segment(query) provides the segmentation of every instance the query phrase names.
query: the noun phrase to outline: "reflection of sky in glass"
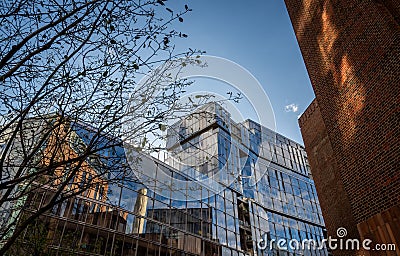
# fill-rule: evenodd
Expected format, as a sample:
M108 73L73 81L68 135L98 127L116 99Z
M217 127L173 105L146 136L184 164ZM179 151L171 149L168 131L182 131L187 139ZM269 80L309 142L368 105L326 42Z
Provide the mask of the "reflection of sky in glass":
M249 197L251 231L253 240L257 239L266 232L270 231L272 237L300 236L295 233L300 229L308 229L309 233L318 233L314 237L321 239L321 229L277 214L272 215L267 211L270 209L276 212L317 223L323 223L319 217L320 211L315 198L316 192L313 184L302 172L303 167L292 171L286 167L275 164L268 165L268 161L262 158L259 163L254 164L254 159L258 158L257 152L246 151L246 147L221 131L218 136L219 156L228 160L225 165L226 172L218 176L222 181L230 180L228 172L235 168L232 163L246 167L241 171L244 197ZM160 212L156 213L155 209L165 209L165 214L174 214L178 216L178 210L188 220L204 219L203 221L211 220L211 225L203 231L211 229L211 236L222 244L233 247L240 246L239 236L240 228L238 218L239 214L237 204L239 195L230 189L225 189L216 195L200 184L193 182L190 173L179 173L156 161L148 161L143 161L138 167L140 180L147 183L147 195L146 216L144 232L150 234L155 231L166 230L167 226L152 222L152 218L157 218L157 220L163 222ZM137 191L144 186L137 183L131 178L124 181L119 186L113 183L108 183L107 202L130 212L127 216L125 231L129 233L133 227L134 218L132 213L137 202ZM265 140L266 146L263 150L275 154L280 150L283 163L288 164L292 162L300 165L304 165L302 149L293 144L287 151L292 153L284 153L290 142L281 139L275 144L275 139ZM175 227L185 231L187 223L174 223ZM254 185L254 176L263 178ZM253 144L257 144L257 137L252 137ZM202 213L194 211L194 209L205 209ZM225 152L219 149L224 146ZM259 135L264 137L264 132ZM201 225L196 223L191 226ZM266 175L262 175L266 170ZM230 144L233 140L234 145ZM303 230L300 235L304 234Z

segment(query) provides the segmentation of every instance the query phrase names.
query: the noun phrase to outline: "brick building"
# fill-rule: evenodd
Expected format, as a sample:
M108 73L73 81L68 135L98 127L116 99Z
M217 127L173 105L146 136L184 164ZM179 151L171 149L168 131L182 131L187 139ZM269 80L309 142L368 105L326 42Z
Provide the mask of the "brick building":
M400 97L400 1L346 0L335 1L325 0L285 0L295 33L312 83L316 98L299 120L310 163L320 200L329 235L335 236L337 228L343 227L347 228L349 238L369 238L378 243L393 243L397 245L397 255L400 255L400 225L399 221L400 211L400 125L399 121ZM349 252L335 251L335 255L349 255Z

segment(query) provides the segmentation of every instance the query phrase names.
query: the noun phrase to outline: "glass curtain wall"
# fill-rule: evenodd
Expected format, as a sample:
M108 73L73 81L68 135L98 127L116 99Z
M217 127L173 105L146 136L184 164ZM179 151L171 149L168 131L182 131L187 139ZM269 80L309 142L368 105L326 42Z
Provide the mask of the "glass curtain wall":
M234 123L225 109L216 104L209 104L174 125L168 132L169 155L164 162L154 159L154 170L144 170L138 178L133 176L117 183L106 181L81 195L72 198L56 206L39 219L37 226L44 226L46 231L42 232L43 240L51 255L149 255L181 256L186 255L209 256L280 255L328 255L327 249L279 248L272 241L296 239L300 242L306 239L323 240L324 224L314 184L310 174L306 154L302 146L252 121ZM27 199L27 214L48 201L53 191L38 191ZM200 181L210 177L224 189L217 193ZM196 192L187 186L174 189L174 180L185 181L196 186ZM83 182L90 179L91 171L82 171L77 178ZM260 248L259 241L265 237L271 246ZM27 241L32 238L28 229L23 237ZM161 173L171 179L158 179ZM117 152L123 152L123 148L117 148Z

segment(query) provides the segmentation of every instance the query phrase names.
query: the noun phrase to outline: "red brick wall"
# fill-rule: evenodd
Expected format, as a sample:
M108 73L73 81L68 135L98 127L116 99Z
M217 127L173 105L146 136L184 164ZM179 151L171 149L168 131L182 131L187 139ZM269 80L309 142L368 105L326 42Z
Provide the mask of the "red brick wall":
M285 0L292 23L316 96L320 110L332 148L332 157L336 160L339 177L350 203L352 215L357 223L361 223L381 212L400 204L400 27L399 23L400 11L400 0Z
M336 238L336 229L344 227L348 232L347 237L355 238L359 238L356 223L353 217L350 204L338 171L337 165L323 119L316 100L314 100L303 114L299 120L301 131L306 147L307 154L311 168L313 178L315 182L319 200L329 237ZM356 255L348 252L335 251L335 255Z

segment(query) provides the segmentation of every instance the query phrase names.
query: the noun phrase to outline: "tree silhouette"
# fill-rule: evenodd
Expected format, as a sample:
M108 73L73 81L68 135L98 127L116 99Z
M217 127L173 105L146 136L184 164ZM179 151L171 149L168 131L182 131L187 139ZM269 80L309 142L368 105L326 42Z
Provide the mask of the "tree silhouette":
M4 254L33 223L44 213L54 210L56 206L78 195L96 198L108 196L104 190L110 181L132 178L131 174L121 151L124 141L130 141L136 151L142 151L149 142L144 135L151 133L155 136L165 129L165 119L175 118L175 113L192 109L196 104L176 104L189 82L168 78L168 71L174 66L168 61L178 56L187 57L201 53L195 50L176 55L172 41L176 38L186 38L186 34L170 28L174 22L184 22L182 16L191 11L186 4L179 12L166 7L164 1L88 0L21 0L13 1L7 0L0 3L0 143L1 147L0 166L0 239L2 243L0 254ZM138 77L146 74L162 63L170 63L157 71L159 75L151 83L137 84ZM140 120L136 126L131 126L129 130L123 129L124 121ZM139 158L129 160L140 162Z

